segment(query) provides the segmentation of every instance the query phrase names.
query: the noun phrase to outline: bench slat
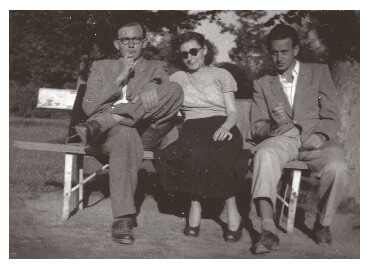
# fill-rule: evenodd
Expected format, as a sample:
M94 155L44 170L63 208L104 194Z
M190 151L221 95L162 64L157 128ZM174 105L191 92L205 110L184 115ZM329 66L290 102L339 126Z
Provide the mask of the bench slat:
M44 143L34 142L22 141L14 141L13 146L17 148L23 149L34 150L47 151L64 153L75 154L87 155L94 156L101 155L102 153L94 148L92 147L87 146L83 146L79 144L66 144ZM153 159L153 152L149 151L144 151L144 159Z
M291 161L286 164L285 169L294 169L303 170L307 170L309 169L307 165L305 165L307 164L301 161L295 160L293 161Z
M35 142L21 141L14 141L13 146L17 148L23 149L34 150L47 151L64 153L88 155L92 156L101 155L101 152L91 147L87 146L83 146L79 144L66 144L44 143ZM307 170L308 168L304 162L300 161L291 161L284 167L287 169L292 169ZM153 159L154 157L153 152L149 151L144 151L144 159Z

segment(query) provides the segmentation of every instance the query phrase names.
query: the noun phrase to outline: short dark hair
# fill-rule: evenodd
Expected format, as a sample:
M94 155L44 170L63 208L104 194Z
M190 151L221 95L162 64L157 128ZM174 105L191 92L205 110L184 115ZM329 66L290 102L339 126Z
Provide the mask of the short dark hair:
M122 28L124 27L135 26L137 25L141 27L143 36L143 38L146 38L146 26L142 23L138 21L128 21L120 24L119 25L116 30L116 34L118 34L118 31Z
M193 32L189 31L191 32L186 32L176 37L173 44L174 44L174 48L177 52L179 50L181 45L189 41L194 40L202 47L206 46L205 45L205 38L202 34L195 32Z
M299 45L299 41L298 32L292 26L284 24L278 24L271 30L267 37L267 43L268 49L271 44L272 41L276 40L280 40L288 38L291 38L293 47L297 45Z

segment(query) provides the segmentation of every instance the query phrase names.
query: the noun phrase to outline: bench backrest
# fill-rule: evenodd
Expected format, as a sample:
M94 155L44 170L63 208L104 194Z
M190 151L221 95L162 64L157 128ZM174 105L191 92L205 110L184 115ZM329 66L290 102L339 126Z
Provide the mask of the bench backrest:
M76 134L73 127L79 123L84 121L88 118L83 111L82 106L82 100L86 90L86 84L79 84L78 90L68 89L62 89L40 88L38 94L38 98L37 107L40 108L57 109L72 110L70 123L69 130L69 136ZM237 125L241 132L244 140L245 141L246 136L250 123L250 111L251 101L248 99L236 99L236 105L238 112L238 121ZM246 141L243 145L246 146Z
M71 89L60 89L44 88L40 88L38 93L37 108L61 109L66 110L72 110L74 105L77 93L77 90Z

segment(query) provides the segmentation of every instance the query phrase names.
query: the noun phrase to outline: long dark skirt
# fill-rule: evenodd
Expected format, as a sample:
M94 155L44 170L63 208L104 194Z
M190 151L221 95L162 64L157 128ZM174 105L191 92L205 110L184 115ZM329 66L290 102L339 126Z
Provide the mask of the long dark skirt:
M242 147L242 137L238 127L233 127L231 130L233 137L229 142L228 138L223 141L214 141L213 136L215 132L225 121L227 117L221 116L216 116L207 118L187 120L184 124L178 140L164 149L155 152L155 167L162 185L165 189L171 192L180 192L208 198L228 198L234 196L240 188L243 178L236 173L234 166L236 158Z

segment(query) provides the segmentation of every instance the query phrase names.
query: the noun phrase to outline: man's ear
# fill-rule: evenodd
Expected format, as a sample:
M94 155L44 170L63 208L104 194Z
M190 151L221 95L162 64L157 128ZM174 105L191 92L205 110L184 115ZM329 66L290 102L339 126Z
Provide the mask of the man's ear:
M114 40L113 43L115 48L118 50L120 49L119 42L118 40Z
M142 47L145 48L147 47L145 46L147 46L149 42L147 38L146 37L143 41Z
M296 57L298 55L299 51L299 45L296 45L294 48L294 56Z

